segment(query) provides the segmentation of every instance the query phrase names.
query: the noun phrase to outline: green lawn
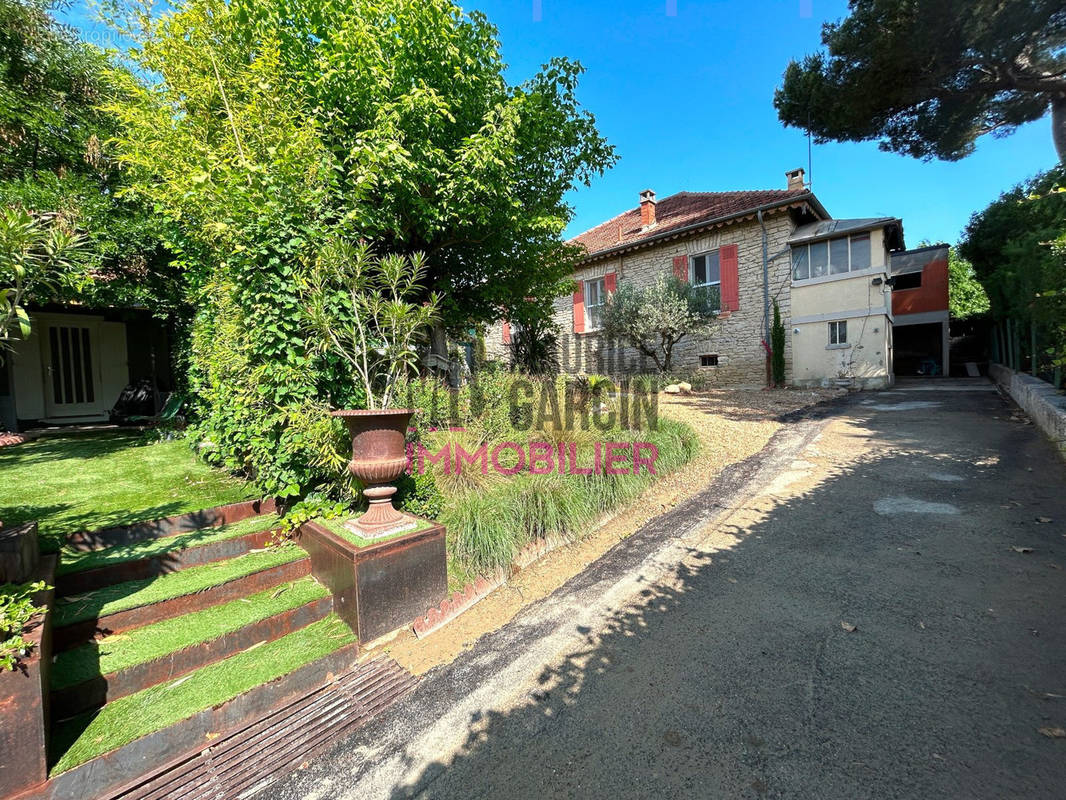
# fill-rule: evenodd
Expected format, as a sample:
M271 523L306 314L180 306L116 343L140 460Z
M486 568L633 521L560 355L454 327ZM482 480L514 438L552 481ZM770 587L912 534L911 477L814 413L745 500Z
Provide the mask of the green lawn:
M43 550L57 550L66 534L190 512L252 498L252 486L197 459L183 440L143 444L139 433L110 433L44 438L24 444L0 449L0 518L6 525L35 520L39 522Z
M164 556L187 549L238 538L254 533L271 530L280 524L280 518L275 513L252 517L220 527L195 530L169 536L135 542L97 550L80 552L66 548L61 549L61 561L56 574L61 575L99 568L123 562Z
M330 518L318 517L314 521L336 535L360 548L383 542L406 535L423 531L433 526L433 521L419 519L413 528L374 539L368 539L359 535L344 527L344 523L349 519L357 519L353 516L344 518Z

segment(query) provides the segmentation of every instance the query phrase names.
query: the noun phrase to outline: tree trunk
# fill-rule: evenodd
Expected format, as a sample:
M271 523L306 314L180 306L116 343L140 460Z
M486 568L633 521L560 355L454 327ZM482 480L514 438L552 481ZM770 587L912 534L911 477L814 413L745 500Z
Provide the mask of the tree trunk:
M1066 164L1066 94L1053 96L1051 103L1051 115L1053 139L1060 162Z
M449 357L447 343L447 337L445 329L441 324L437 323L430 327L430 350L433 355L439 356L445 359Z

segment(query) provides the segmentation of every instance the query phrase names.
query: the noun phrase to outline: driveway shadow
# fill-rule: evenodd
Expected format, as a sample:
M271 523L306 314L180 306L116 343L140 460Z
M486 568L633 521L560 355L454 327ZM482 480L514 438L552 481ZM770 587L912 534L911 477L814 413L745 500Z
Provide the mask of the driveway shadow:
M391 793L392 798L551 797L819 797L1051 797L1066 783L1062 743L1041 734L1038 728L1066 723L1066 638L1061 621L1066 610L1066 471L1051 447L1028 427L1002 418L1003 401L994 396L938 398L920 414L872 410L850 403L851 437L872 437L875 446L859 458L829 460L830 477L804 490L742 512L743 522L724 526L733 544L715 553L690 551L672 579L647 586L631 604L611 614L601 629L578 628L584 642L541 670L528 690L471 716L459 751L425 766L425 752L403 752L405 780ZM487 635L463 658L431 674L403 708L416 714L422 692L452 692L459 698L481 679L480 667L514 643L514 630ZM324 766L332 777L360 772L358 757L335 754ZM311 790L316 771L293 784ZM581 575L544 602L563 597ZM1011 550L1019 543L1034 550L1028 555Z

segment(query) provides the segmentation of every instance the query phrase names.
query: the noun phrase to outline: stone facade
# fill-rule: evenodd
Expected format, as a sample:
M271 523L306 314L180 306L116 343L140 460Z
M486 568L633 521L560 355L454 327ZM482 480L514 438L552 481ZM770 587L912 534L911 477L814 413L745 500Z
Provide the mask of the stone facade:
M764 337L763 271L762 229L756 220L746 220L672 240L628 254L593 262L575 273L575 280L583 281L615 272L619 286L628 282L642 287L653 283L660 273L671 274L675 256L691 257L733 244L738 246L739 308L720 316L715 332L709 338L685 338L675 348L672 368L674 372L700 371L707 376L712 384L761 386L766 384L766 351L762 344ZM598 372L616 374L654 371L654 364L641 361L640 353L629 347L611 347L598 332L574 333L574 300L568 296L556 299L554 318L560 332L562 369L569 373ZM777 300L787 327L790 301L791 269L786 242L795 227L788 213L783 210L765 217L768 240L770 298ZM718 366L700 366L702 355L717 355ZM791 364L791 340L786 338L786 366ZM498 328L489 334L490 339L501 339Z

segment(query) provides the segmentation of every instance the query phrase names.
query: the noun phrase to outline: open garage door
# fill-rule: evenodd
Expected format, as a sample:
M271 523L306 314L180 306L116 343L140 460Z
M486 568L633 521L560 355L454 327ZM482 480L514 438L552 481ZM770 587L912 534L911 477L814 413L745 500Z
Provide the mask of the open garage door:
M944 323L934 323L894 326L893 331L894 355L894 368L896 377L925 376L941 376L945 374L943 353L944 349Z

